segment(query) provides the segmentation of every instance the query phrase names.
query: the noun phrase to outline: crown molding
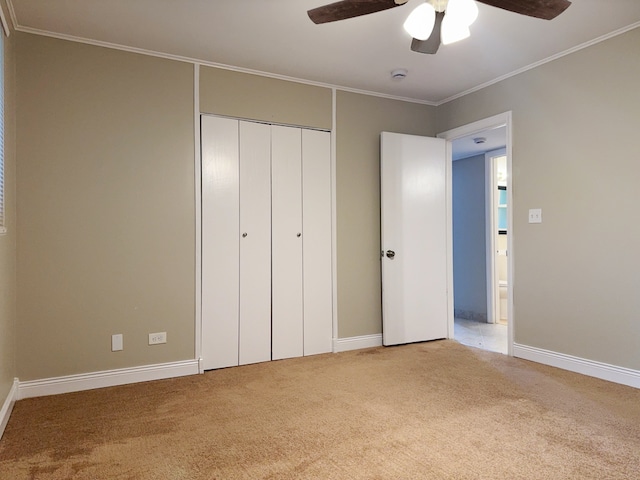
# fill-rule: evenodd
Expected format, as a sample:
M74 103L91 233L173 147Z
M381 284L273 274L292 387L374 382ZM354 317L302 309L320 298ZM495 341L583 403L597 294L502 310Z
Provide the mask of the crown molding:
M2 28L6 36L9 37L10 33L10 28L8 24L4 9L4 8L5 7L0 4L0 22L2 26ZM8 8L10 15L11 13L12 4L10 4L10 0L7 0L7 10Z
M9 13L9 14L14 30L17 28L18 24L14 6L13 5L12 0L5 0Z
M512 77L516 76L545 64L602 42L620 35L639 27L640 27L640 21L632 24L589 41L559 53L547 58L526 66L514 71L496 78L492 80L476 86L438 102L434 106L440 106L447 103L495 84Z
M161 52L102 41L22 26L14 22L16 31L26 33L107 48L161 58L193 64L243 73L297 83L377 97L388 99L432 106L436 106L435 102L399 96L390 95L377 92L309 80L278 74L251 69L194 58Z
M636 22L627 26L596 38L544 59L508 73L439 101L429 101L407 97L390 95L377 92L320 82L267 72L177 55L91 39L23 26L18 22L12 0L6 0L11 20L16 31L55 38L97 46L189 63L286 81L338 90L353 93L400 101L437 107L533 69L550 62L610 39L640 27L640 22Z

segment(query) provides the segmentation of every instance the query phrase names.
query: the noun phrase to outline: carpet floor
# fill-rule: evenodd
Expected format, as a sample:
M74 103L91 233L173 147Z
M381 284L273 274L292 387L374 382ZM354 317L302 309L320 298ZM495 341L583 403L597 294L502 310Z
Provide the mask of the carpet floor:
M206 374L18 401L0 443L0 479L112 479L230 480L237 479L602 479L640 479L640 390L465 346L449 340L306 357L211 371Z

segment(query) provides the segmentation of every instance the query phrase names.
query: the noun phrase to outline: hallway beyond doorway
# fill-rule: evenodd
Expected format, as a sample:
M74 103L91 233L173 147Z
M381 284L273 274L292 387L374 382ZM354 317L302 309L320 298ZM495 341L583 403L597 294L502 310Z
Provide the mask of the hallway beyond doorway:
M508 354L507 327L505 323L496 323L492 324L460 318L454 318L454 338L461 344L499 353Z

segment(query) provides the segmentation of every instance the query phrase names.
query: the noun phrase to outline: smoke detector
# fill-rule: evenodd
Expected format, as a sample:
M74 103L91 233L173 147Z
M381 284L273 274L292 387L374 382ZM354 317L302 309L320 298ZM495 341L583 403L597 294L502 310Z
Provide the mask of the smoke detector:
M405 78L409 72L405 69L396 69L391 72L391 78L394 80L401 80Z
M485 143L487 139L484 137L477 137L473 139L473 140L475 144L483 144Z

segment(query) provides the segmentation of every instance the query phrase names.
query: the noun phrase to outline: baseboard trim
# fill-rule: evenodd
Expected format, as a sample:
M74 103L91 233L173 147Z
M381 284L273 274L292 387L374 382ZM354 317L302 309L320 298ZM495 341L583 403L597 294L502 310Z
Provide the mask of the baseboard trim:
M191 360L104 371L29 381L19 382L18 393L18 399L60 394L93 389L134 383L155 380L198 374L199 370L198 359Z
M640 371L630 369L559 353L538 348L513 343L513 356L524 359L593 377L636 388L640 388Z
M366 348L382 346L382 334L375 334L371 335L333 339L333 351L336 353Z
M18 388L19 382L17 378L15 378L12 387L9 392L6 398L0 411L0 437L1 439L5 429L16 401L18 393Z

